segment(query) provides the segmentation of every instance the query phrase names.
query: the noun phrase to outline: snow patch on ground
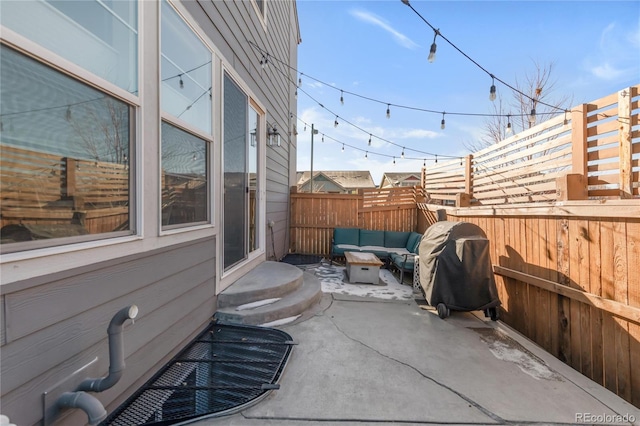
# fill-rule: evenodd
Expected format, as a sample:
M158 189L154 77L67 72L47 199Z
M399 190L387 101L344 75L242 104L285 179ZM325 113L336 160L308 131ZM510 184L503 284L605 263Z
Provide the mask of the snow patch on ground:
M266 299L241 305L236 308L236 311L240 311L244 310L253 309L263 306L271 304L281 300L281 298L272 298L270 299Z
M315 275L320 279L323 293L333 293L365 297L370 297L391 300L409 300L413 298L413 289L411 286L401 285L389 270L383 269L380 270L380 284L354 284L348 283L345 274L345 267L334 265L328 265L324 263L305 270Z
M297 315L295 316L289 317L262 324L259 326L266 327L273 327L282 325L287 324L294 321L298 319L301 315Z

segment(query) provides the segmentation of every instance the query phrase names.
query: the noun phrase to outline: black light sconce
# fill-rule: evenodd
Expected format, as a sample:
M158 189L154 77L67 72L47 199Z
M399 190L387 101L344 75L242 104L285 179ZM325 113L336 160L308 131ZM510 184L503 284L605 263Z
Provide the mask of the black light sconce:
M270 147L271 146L275 145L274 144L279 147L281 146L281 139L280 135L277 130L276 126L272 126L268 126L268 130L267 134Z

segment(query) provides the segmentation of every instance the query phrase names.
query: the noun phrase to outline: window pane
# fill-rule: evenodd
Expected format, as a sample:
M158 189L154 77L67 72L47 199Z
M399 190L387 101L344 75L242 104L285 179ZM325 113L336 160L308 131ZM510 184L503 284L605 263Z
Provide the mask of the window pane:
M162 225L166 227L171 225L190 224L197 222L207 222L208 216L207 161L207 142L169 124L163 121L162 126Z
M1 1L0 23L5 26L78 65L132 93L138 93L137 73L137 0L88 0L84 1L64 0L21 0L21 1Z
M212 130L211 117L211 86L212 54L167 2L162 1L162 90L162 109L167 112L210 134Z
M2 155L0 165L1 225L2 245L23 241L56 238L131 230L129 164L131 140L130 106L108 95L71 78L9 48L2 46L0 50L0 147Z
M249 167L248 171L249 175L249 253L258 248L257 243L258 208L257 204L258 184L257 176L258 168L258 156L259 142L261 138L262 132L259 126L259 114L253 107L249 107L249 140L248 153Z
M224 185L224 265L225 269L237 263L246 257L247 252L246 237L247 194L248 190L247 175L247 141L249 137L247 111L248 98L241 90L226 74L224 80Z

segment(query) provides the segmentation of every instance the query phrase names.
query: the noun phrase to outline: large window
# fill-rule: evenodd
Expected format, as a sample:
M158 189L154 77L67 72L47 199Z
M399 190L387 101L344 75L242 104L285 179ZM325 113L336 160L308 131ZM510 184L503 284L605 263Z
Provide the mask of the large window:
M33 41L66 59L132 93L138 93L137 70L137 43L138 39L137 22L137 1L109 0L22 0L18 1L1 1L0 21L2 25Z
M133 232L131 204L131 185L132 107L110 95L80 82L8 47L0 45L0 148L2 155L0 166L1 223L0 229L3 252L43 245L61 244L86 239L95 239L97 234L113 235ZM48 242L18 244L31 240L57 240Z
M164 229L209 222L209 163L208 146L212 139L212 53L183 20L167 1L162 1L161 59L161 68L162 83L161 92L161 103L163 114L161 150L162 154L162 225Z

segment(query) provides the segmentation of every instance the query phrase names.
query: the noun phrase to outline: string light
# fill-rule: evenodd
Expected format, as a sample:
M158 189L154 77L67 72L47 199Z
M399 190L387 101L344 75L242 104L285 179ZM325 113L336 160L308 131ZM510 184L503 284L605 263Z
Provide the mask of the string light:
M531 125L535 124L536 120L536 112L535 108L532 108L531 111L529 118L529 122Z
M426 167L426 159L427 158L423 159L423 167Z
M263 55L262 60L260 62L261 67L264 69L268 62L268 55Z
M460 161L460 166L464 165L463 164L463 160L461 156Z
M295 99L298 99L298 92L297 87L294 94Z
M390 103L336 87L332 84L327 83L319 79L309 76L313 80L325 86L335 90L339 90L344 93L370 101L390 105ZM533 100L533 98L520 91L487 71L461 51L447 39L438 31L437 35L444 39L485 72L515 92L519 93L525 97ZM471 112L447 112L451 115L487 117L505 117L505 114L475 113ZM394 104L395 107L405 109L436 114L441 114L441 111L413 106ZM300 72L285 62L280 60L269 54L271 58L272 60L276 60L284 66L295 72ZM563 108L541 102L540 103L556 110L564 111ZM263 54L268 54L268 53L252 42L249 43ZM326 109L325 107L306 92L303 92L308 96L315 101L322 107ZM545 112L538 115L554 115L554 112ZM273 68L280 72L288 78L287 74L277 68ZM298 78L298 85L301 86L301 78ZM304 74L301 71L300 75Z
M436 51L437 47L436 43L436 39L439 34L439 29L434 29L434 34L433 43L431 44L430 51L428 58L428 62L432 63L435 61L436 57Z
M438 157L439 156L435 155L435 163L438 163Z
M337 114L334 122L334 127L337 127L339 123L338 122L338 117Z
M306 122L303 129L304 132L306 132L307 128Z
M321 142L324 143L324 133L322 136Z
M507 115L507 119L508 121L506 129L506 134L510 134L512 131L512 126L510 122L510 115Z
M495 101L496 97L496 93L495 78L493 75L491 75L492 79L492 84L490 88L489 100L491 101Z
M341 152L344 152L345 150L345 145L343 142Z
M567 113L566 109L564 113L564 118L563 125L566 126L568 125Z
M390 117L390 104L387 104L386 117L388 120Z
M298 87L301 87L302 83L302 81L301 77L303 74L304 73L300 73L300 76L298 80Z
M445 128L445 112L442 112L442 117L441 124L440 128L444 130Z
M344 101L343 92L341 89L341 94L340 99L341 105L344 105Z
M487 74L515 92L535 102L538 101L533 97L528 95L518 89L495 76L459 48L453 43L440 33L439 29L437 29L428 21L407 1L402 0L404 4L410 7L416 15L434 31L434 42L431 47L429 58L429 62L433 62L435 59L435 51L436 47L435 42L437 36L439 36L462 55ZM563 111L560 107L546 103L539 102L557 111Z
M364 158L367 159L368 157L368 151L366 151L365 154Z
M184 87L184 82L182 78L182 74L180 74L179 79L179 86L182 90Z
M401 155L401 158L404 159L405 157L404 147L403 147Z
M397 164L396 163L395 157L393 157L393 165Z
M372 140L372 134L369 135L368 146L371 146Z

